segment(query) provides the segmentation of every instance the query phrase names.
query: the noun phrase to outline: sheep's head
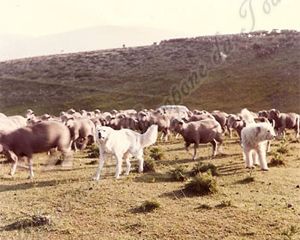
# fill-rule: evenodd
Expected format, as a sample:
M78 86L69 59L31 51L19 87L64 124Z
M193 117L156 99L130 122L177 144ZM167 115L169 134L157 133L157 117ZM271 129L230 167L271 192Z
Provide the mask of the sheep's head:
M184 122L182 119L173 119L170 124L170 129L171 131L180 132L182 130Z
M266 110L261 110L263 111L259 111L258 114L259 117L269 118L269 112Z
M72 108L68 110L67 113L70 114L74 114L76 111Z
M138 120L141 121L146 121L147 120L147 116L148 116L146 112L142 111L141 110L138 114Z
M96 116L100 115L101 113L102 112L98 109L95 109L94 112Z
M73 118L70 118L66 120L65 125L69 128L73 128L75 124L75 122Z
M269 112L269 118L272 119L278 119L280 115L280 111L276 109L271 109Z
M235 119L232 125L233 128L236 129L240 129L244 127L246 125L244 120L243 120L239 118L237 119Z

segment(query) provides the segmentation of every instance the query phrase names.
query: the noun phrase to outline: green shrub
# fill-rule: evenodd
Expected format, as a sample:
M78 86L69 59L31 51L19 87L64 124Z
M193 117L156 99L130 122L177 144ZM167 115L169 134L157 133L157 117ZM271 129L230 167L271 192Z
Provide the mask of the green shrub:
M199 173L194 177L192 178L190 182L188 182L185 186L185 190L190 193L197 195L204 195L216 193L218 191L217 187L217 183L215 178L212 175L210 171L203 173Z
M97 145L95 144L88 146L87 150L88 158L99 158L99 149Z
M157 200L152 200L150 201L148 200L146 201L138 208L139 212L150 212L155 210L156 209L160 208L160 206L159 202L155 201Z
M152 149L151 147L150 154L149 156L153 159L156 160L162 160L164 158L164 154L161 148L159 147L153 147Z
M279 153L276 153L271 159L270 164L269 162L269 166L273 167L274 166L280 166L285 165L284 158L283 160L283 155Z
M201 204L200 206L195 209L204 209L209 210L213 208L209 205L207 204L206 204Z
M144 172L155 172L156 170L156 164L154 160L152 159L145 159L144 162Z
M181 165L173 169L169 172L171 176L172 180L177 181L185 181L187 178L185 170L185 168Z
M206 164L201 163L203 162L198 162L193 168L191 171L191 175L194 176L195 176L199 173L201 173L206 172L210 170L212 175L214 176L218 176L219 175L218 172L217 167L213 164L210 163Z
M1 229L4 230L9 231L20 230L33 227L38 227L51 224L51 219L49 216L43 215L34 215L29 218L23 219L21 219L11 224L5 226Z
M286 154L290 151L289 150L286 143L282 143L280 147L276 150L278 152L276 153L282 154Z

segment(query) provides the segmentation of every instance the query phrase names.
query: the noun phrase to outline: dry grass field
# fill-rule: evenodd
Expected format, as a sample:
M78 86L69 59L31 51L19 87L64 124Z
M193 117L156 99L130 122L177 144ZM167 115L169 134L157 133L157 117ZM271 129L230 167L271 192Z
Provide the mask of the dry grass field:
M211 146L205 145L199 149L197 162L190 160L192 156L185 152L182 139L174 140L168 143L159 143L147 150L146 156L147 162L158 155L161 159L155 161L155 172L146 172L140 175L134 171L127 177L122 177L119 181L113 178L115 164L114 159L108 157L103 173L103 178L99 182L91 181L96 169L95 159L87 157L87 152L75 153L73 170L63 170L43 171L43 165L46 161L46 155L36 155L34 160L35 180L27 180L28 171L20 168L13 178L8 175L9 165L0 163L0 239L156 239L261 239L300 239L300 143L290 134L285 142L277 140L273 142L271 152L267 159L275 158L283 160L284 165L270 167L270 172L261 172L258 167L250 173L244 166L241 150L237 138L232 139L226 138L222 154L210 160ZM198 161L215 164L219 175L214 177L217 183L217 192L209 195L196 195L186 191L183 186L192 179L188 174ZM181 181L176 181L170 170L179 168L183 169ZM152 211L139 207L147 200L157 207ZM156 148L160 154L150 154L150 150ZM39 219L35 216L45 216L47 220Z

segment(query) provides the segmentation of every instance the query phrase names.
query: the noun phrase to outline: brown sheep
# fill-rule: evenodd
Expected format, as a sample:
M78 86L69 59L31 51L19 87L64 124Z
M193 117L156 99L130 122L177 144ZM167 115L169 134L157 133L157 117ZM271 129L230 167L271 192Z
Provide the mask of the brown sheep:
M29 163L30 179L34 178L32 163L32 155L35 153L40 153L49 151L51 149L56 148L61 151L63 155L65 161L67 156L69 156L70 150L70 133L67 127L61 123L52 121L45 122L41 122L31 126L23 127L9 133L0 133L0 146L8 158L13 160L14 162L11 169L11 176L15 173L18 161L22 157L26 157Z
M229 115L227 113L220 111L216 110L211 113L213 115L216 120L217 121L218 121L222 128L223 132L225 132L227 119Z
M269 119L274 120L275 124L275 130L279 131L278 132L278 135L283 135L284 138L285 136L285 129L294 129L294 130L296 134L296 138L300 137L299 136L300 128L300 115L295 113L281 113L279 110L275 109L271 109L269 112Z
M82 118L78 119L70 118L65 123L65 125L69 128L71 135L71 143L72 147L76 152L77 150L77 144L79 144L81 150L85 149L87 145L93 143L94 141L95 126L93 122L90 119L86 118Z
M186 121L186 122L201 121L199 120L209 119L207 118L211 119L215 119L214 116L213 116L209 113L203 113L199 114L196 114L189 117Z
M223 140L222 139L222 129L220 125L216 120L212 119L207 119L195 122L185 123L181 120L173 119L171 123L171 129L180 134L181 134L184 139L185 143L186 151L191 144L194 144L194 149L193 160L195 160L197 152L197 148L199 147L199 144L211 143L213 147L212 157L216 156L217 152L217 145L218 143L222 144Z
M162 132L161 139L162 140L163 138L166 142L168 139L170 124L170 119L167 115L163 114L145 114L143 117L141 112L140 114L139 112L139 126L140 130L142 133L146 132L149 127L154 124L157 124L158 126L158 130Z
M226 126L229 133L230 138L232 138L232 129L233 129L237 132L239 137L241 137L241 131L244 126L245 128L245 123L240 116L239 116L235 114L229 114L229 117L228 115Z
M112 119L108 125L109 126L114 129L117 130L123 129L124 128L134 130L139 130L139 124L137 120L133 117L122 115L120 115L116 118Z

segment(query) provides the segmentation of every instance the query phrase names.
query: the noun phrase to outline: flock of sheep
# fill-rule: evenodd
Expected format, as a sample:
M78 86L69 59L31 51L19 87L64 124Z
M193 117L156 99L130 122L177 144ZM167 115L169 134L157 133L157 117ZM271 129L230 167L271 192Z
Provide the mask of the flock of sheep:
M286 129L294 129L297 138L299 137L300 127L300 115L295 113L281 113L278 109L264 110L256 113L243 109L239 114L228 114L218 110L210 112L203 110L190 111L187 107L179 105L164 105L155 110L151 109L145 109L138 111L133 109L105 112L99 110L89 111L82 110L78 112L73 109L60 113L59 117L48 115L36 116L32 110L28 109L25 117L21 116L6 116L0 112L0 151L12 165L10 174L14 175L19 159L27 158L30 174L30 178L34 178L32 158L34 153L48 152L50 156L48 165L54 164L53 152L60 151L63 156L62 166L72 167L73 151L84 150L86 146L97 142L100 149L102 125L107 129L128 129L132 132L139 132L141 137L152 125L157 125L161 135L161 140L167 141L171 133L182 136L185 142L186 149L194 143L194 152L193 159L196 159L196 150L200 144L211 143L213 147L212 156L216 155L218 151L218 145L222 144L225 132L232 138L232 132L236 131L240 138L246 167L252 168L254 164L259 164L262 170L268 170L266 158L266 153L270 146L270 140L276 137L284 137ZM116 138L114 145L122 145L122 138ZM128 146L135 146L134 138Z

